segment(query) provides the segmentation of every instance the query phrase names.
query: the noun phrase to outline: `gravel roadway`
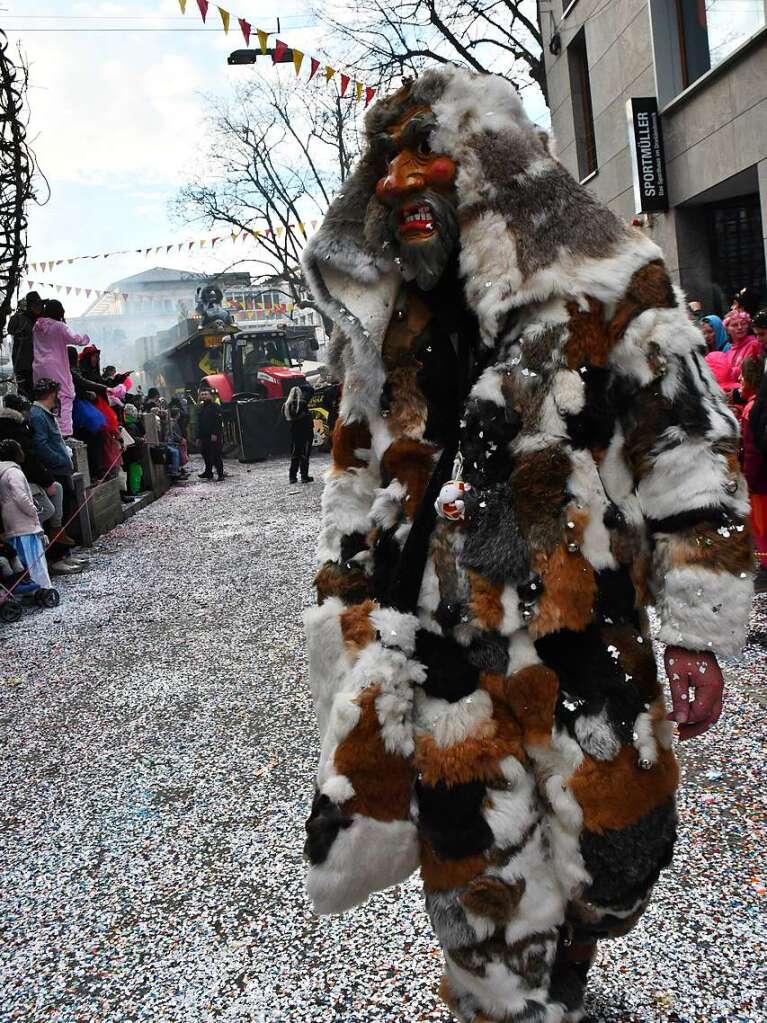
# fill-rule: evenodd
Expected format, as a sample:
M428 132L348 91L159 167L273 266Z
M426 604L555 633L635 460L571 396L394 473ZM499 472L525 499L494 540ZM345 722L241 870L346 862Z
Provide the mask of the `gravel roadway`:
M302 841L318 747L307 687L300 612L309 604L321 485L288 487L285 461L246 467L231 462L224 484L193 482L180 487L97 542L87 572L62 581L60 608L29 612L20 623L0 628L0 916L2 920L0 1022L59 1023L197 1023L449 1021L435 994L441 963L423 911L417 879L371 899L365 907L340 918L318 919L309 914L303 892ZM747 653L727 667L731 683L726 715L717 730L681 751L686 784L682 798L683 824L675 867L664 874L651 909L632 934L602 949L594 971L590 1009L593 1023L763 1023L767 1016L767 870L765 834L767 597L756 598ZM313 465L318 479L326 458Z

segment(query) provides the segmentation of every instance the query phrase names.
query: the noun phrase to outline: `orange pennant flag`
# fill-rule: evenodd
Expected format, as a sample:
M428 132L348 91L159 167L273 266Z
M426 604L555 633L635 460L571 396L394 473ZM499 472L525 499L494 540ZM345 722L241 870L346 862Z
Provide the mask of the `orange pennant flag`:
M229 29L230 17L230 13L220 7L217 8L219 12L225 34L228 34Z
M295 69L296 75L299 75L301 67L304 57L304 53L293 46L293 61Z
M336 73L336 69L335 69L328 65L325 69L325 76L326 82L329 82Z
M262 54L266 56L267 50L268 33L260 29L256 29Z
M355 82L355 102L359 102L361 100L363 91L363 83L359 82Z

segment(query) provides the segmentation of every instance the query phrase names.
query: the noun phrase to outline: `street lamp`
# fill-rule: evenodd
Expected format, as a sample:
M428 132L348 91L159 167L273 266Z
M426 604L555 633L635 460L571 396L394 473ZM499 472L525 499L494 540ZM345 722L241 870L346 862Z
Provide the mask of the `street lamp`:
M285 47L278 55L276 59L274 58L275 50L271 48L267 48L266 53L255 49L240 49L233 51L228 57L226 62L230 65L243 65L254 64L260 56L267 56L271 57L273 63L293 63L293 49Z

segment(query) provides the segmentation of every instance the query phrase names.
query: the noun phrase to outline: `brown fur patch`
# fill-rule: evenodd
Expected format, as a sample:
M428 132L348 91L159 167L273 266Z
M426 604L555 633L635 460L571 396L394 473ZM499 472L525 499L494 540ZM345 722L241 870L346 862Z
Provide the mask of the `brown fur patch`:
M388 424L394 436L420 439L423 435L427 419L427 406L423 395L417 385L417 375L419 367L413 360L390 371L387 378L391 398L389 406Z
M377 606L373 600L367 600L360 604L352 606L342 612L340 616L340 625L344 642L348 649L354 652L362 649L374 640L376 635L376 628L370 620L370 614Z
M420 856L421 874L425 892L449 891L464 886L483 873L487 866L487 859L482 854L458 860L440 860L435 853L430 843L422 839Z
M566 499L567 485L572 469L570 459L562 446L556 445L542 450L526 453L520 457L510 477L509 484L510 494L522 534L527 537L532 550L553 550L562 535L561 518Z
M359 422L347 424L339 418L334 427L332 438L332 453L334 469L341 471L351 468L365 467L368 463L354 455L357 450L370 450L372 443L370 432L366 424Z
M408 518L412 519L421 502L433 470L434 448L430 445L411 439L402 439L391 444L384 455L382 461L383 468L392 479L396 479L406 486L407 493L403 503L405 513Z
M356 700L362 709L360 719L348 736L339 744L334 755L334 764L338 773L348 777L355 790L355 796L344 805L344 813L349 814L357 813L383 821L408 820L413 781L413 768L409 760L386 751L380 731L380 725L375 704L381 688L376 685L364 690Z
M729 536L722 535L713 527L701 524L688 532L657 541L658 547L666 569L688 566L700 566L716 571L736 575L742 572L750 572L752 568L752 541L750 529L746 523L740 532L733 526L729 528Z
M543 665L531 665L517 671L506 680L505 688L509 705L516 719L524 730L525 742L537 745L549 745L554 721L554 713L559 691L559 681L555 672Z
M503 925L511 919L527 887L523 878L509 885L495 876L484 875L472 881L462 895L460 900L466 911L489 918L499 925Z
M504 780L498 763L510 755L524 762L525 756L521 741L521 729L504 705L494 701L492 719L481 723L475 729L474 733L463 741L448 747L440 747L429 734L420 735L416 741L415 765L426 785L435 786L441 781L449 786L480 780L491 783Z
M679 774L677 763L671 750L660 750L657 763L648 770L639 768L637 750L632 746L625 746L612 761L599 761L585 754L583 762L567 783L583 812L584 828L597 834L609 829L629 827L672 796L678 786Z
M492 583L483 576L471 570L468 573L470 589L470 605L476 620L481 627L486 630L495 630L499 628L503 618L503 612L502 599L503 587Z
M605 646L612 645L618 650L618 661L623 671L631 676L634 683L645 701L650 702L656 698L659 690L656 663L650 638L641 637L631 625L606 625L599 630ZM640 644L639 639L643 640Z
M322 604L329 596L338 596L346 605L359 604L370 596L371 582L359 568L348 569L334 562L326 562L315 576L314 583L318 596L318 603Z
M622 337L631 321L647 309L656 308L673 308L677 305L671 281L662 261L656 260L645 265L635 272L629 282L624 299L619 303L609 325L609 333L614 344Z
M586 364L604 367L614 342L604 319L604 308L601 302L591 297L587 297L588 310L582 310L576 302L567 302L569 336L564 348L565 361L568 369L577 369Z
M592 617L597 588L595 573L580 551L572 552L567 549L566 541L562 541L550 555L541 551L533 555L532 568L540 575L543 582L543 591L537 606L537 611L528 628L531 636L536 639L564 628L580 631L588 625Z
M382 355L384 363L388 370L406 362L416 346L416 341L426 327L432 315L431 311L424 301L414 292L408 292L406 315L404 319L393 318L390 322L382 347Z

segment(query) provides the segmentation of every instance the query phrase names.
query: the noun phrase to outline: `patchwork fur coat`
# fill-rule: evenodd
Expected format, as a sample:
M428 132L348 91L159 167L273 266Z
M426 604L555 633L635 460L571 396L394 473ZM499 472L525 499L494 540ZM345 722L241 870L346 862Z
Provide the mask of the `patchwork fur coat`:
M566 917L594 927L634 919L673 848L677 773L644 607L656 605L663 642L730 655L741 647L751 594L747 494L737 466L737 426L702 358L700 339L653 243L602 208L556 161L507 81L448 68L429 72L371 109L365 125L371 140L409 106L429 108L435 118L430 147L456 161L462 302L476 323L477 347L470 390L459 418L464 480L472 486L472 512L459 522L439 520L431 533L417 608L401 610L392 598L391 572L413 524L441 450L429 437L430 398L422 382L425 351L396 333L403 278L386 237L384 211L373 191L384 167L372 144L306 249L305 270L320 308L333 320L332 358L345 387L324 494L317 585L319 604L306 615L311 684L323 743L307 843L310 897L318 913L342 912L421 867L429 914L446 952L449 979L463 1019L500 1018L520 991L544 1005L558 931ZM544 972L533 977L526 956ZM507 979L489 985L494 969Z

